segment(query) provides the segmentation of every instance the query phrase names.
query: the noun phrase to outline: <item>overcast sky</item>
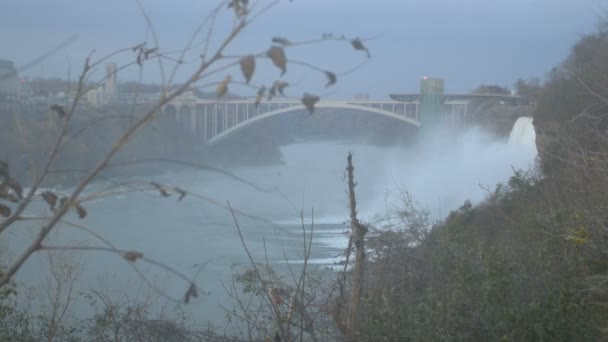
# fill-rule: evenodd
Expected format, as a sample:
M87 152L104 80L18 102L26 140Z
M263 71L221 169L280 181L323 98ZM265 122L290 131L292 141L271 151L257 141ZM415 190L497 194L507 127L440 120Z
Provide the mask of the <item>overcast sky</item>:
M329 97L349 97L358 93L368 93L377 98L387 97L389 93L417 92L419 79L426 75L445 78L447 92L468 92L480 84L496 84L509 87L519 78L540 77L565 58L572 44L582 35L593 31L605 10L601 0L298 0L283 2L264 15L228 49L227 53L236 54L261 51L268 47L272 36L283 36L295 41L320 37L324 33L344 34L348 37L379 37L366 43L373 54L368 63L354 73L340 78L336 88L324 89L324 76L294 65L288 66L287 80L295 85L290 94L298 96L305 90ZM77 33L77 40L48 59L22 74L32 77L66 77L70 63L73 75L81 68L84 57L94 49L96 58L115 50L148 40L148 46L155 45L135 0L2 0L0 12L0 58L12 59L19 67ZM161 50L168 51L183 47L216 0L141 0L158 32ZM365 55L354 51L346 44L326 44L298 48L287 50L290 58L312 62L320 67L338 72L349 70L365 59ZM259 71L254 77L253 84L267 84L279 77L279 72L266 61L260 61ZM149 63L144 66L143 82L151 82L160 80L158 63ZM230 24L230 12L225 8L214 33L218 37L225 34ZM131 68L118 75L120 80L137 79L139 68ZM112 59L120 65L134 60L132 52ZM182 80L194 66L195 62L183 66L176 80ZM233 92L250 95L251 89L232 87ZM217 76L230 74L236 79L242 79L237 69ZM200 46L187 60L195 60L202 50Z

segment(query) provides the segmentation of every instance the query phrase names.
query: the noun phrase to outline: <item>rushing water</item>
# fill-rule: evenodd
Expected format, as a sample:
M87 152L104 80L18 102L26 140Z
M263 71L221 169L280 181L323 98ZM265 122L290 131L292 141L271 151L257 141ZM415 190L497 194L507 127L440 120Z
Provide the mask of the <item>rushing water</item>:
M437 132L415 146L407 147L382 147L343 142L328 141L302 142L283 147L284 163L280 165L230 170L235 174L270 192L262 192L223 175L200 171L186 171L153 177L156 182L179 187L211 198L223 205L228 200L233 207L266 220L262 221L238 215L238 220L249 248L256 260L262 262L267 257L270 263L278 265L288 259L295 263L303 260L302 235L299 212L304 211L305 221L309 225L314 207L315 234L312 264L331 264L347 242L342 233L348 216L346 186L343 180L347 151L353 151L358 202L361 218L366 221L384 213L388 200L387 191L403 185L438 219L467 200L480 201L486 192L482 187L506 181L513 173L512 169L527 169L532 166L536 155L534 132L530 118L521 118L517 122L508 141L498 141L476 128L460 134ZM87 204L89 215L82 223L113 243L118 248L142 251L146 256L171 266L189 276L197 275L199 285L212 294L196 299L189 307L199 321L221 322L224 316L217 304L230 305L221 283L230 280L234 267L247 265L248 261L230 213L222 206L189 196L180 202L173 196L165 199L155 192L126 194L96 200ZM114 291L128 289L131 299L146 295L146 287L139 284L137 276L127 263L112 254L91 252L75 257L83 266L78 289L103 288ZM142 266L142 270L155 285L174 298L180 298L188 285L154 266ZM49 276L40 271L46 268L44 258L37 257L28 262L19 277L31 284L45 284ZM99 241L72 228L64 227L53 238L55 244L86 243L100 245ZM15 232L11 247L16 251L24 239ZM94 188L99 191L106 185L98 184Z

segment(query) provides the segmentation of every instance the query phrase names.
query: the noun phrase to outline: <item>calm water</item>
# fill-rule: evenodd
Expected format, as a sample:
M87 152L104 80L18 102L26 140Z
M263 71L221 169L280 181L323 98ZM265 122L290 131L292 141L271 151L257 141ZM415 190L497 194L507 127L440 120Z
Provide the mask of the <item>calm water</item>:
M262 221L238 215L238 219L248 245L256 261L263 262L267 254L269 262L281 267L287 257L293 264L303 260L302 235L299 213L303 209L307 227L311 221L311 212L314 207L315 235L313 246L313 263L323 265L334 262L347 242L342 233L348 228L344 223L348 217L346 186L343 180L347 151L353 151L360 218L368 221L384 213L387 206L397 204L387 192L399 186L406 186L421 204L429 208L435 218L443 217L467 200L480 201L486 192L481 187L505 181L512 175L512 167L526 169L533 165L536 154L531 120L523 118L516 123L509 141L497 141L476 129L457 135L439 132L417 146L389 148L342 142L303 142L283 147L284 164L265 167L233 169L233 173L271 191L264 193L222 175L199 171L188 171L166 174L149 179L166 185L177 186L213 199L220 203L230 201L233 207L266 220ZM197 274L197 281L210 295L200 297L186 308L201 322L211 320L221 324L224 316L218 304L230 306L221 282L229 281L235 268L249 264L229 212L223 207L190 196L179 203L175 197L163 198L154 192L128 194L97 200L86 205L90 215L82 223L113 243L118 248L142 251L146 256L165 263L190 276ZM100 288L119 297L126 288L130 299L141 298L152 292L141 283L130 267L120 258L110 254L92 252L73 256L82 266L78 289ZM155 286L174 298L181 298L188 285L156 268L137 263ZM37 257L30 261L18 276L28 284L44 286L48 281L48 275L39 270L48 268L45 258ZM67 227L62 227L52 238L54 244L101 244L91 237ZM9 249L14 251L29 237L28 233L12 231ZM74 311L86 310L87 306L81 301L74 305ZM91 191L103 189L105 185L97 184Z

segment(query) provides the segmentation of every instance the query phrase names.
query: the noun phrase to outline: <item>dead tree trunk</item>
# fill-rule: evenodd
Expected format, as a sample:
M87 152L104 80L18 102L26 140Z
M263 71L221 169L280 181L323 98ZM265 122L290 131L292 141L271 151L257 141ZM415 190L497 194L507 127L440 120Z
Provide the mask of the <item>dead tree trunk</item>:
M352 163L352 153L349 153L347 159L347 172L349 196L349 203L351 226L351 240L355 247L355 262L353 272L353 284L351 296L348 307L348 314L346 324L338 321L338 325L343 327L345 333L349 341L353 341L357 339L358 331L359 330L358 323L359 306L363 287L363 271L365 255L364 246L364 238L368 230L366 226L360 223L357 217L357 213L355 191L355 186L357 185L354 181L354 167Z

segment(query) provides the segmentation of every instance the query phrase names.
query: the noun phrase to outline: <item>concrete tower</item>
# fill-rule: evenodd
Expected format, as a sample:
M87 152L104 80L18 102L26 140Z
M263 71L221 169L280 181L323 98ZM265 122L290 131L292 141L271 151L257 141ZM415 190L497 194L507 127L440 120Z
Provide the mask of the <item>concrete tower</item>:
M5 59L0 59L0 99L5 98L12 98L17 96L18 94L19 83L18 78L18 73L14 66L13 62Z
M105 65L106 71L106 76L104 88L104 100L105 104L114 102L117 98L118 94L117 83L117 67L115 63L109 63Z
M425 76L420 82L420 108L419 110L420 120L422 127L427 129L436 126L440 121L440 117L444 102L444 80L437 78L429 78Z

